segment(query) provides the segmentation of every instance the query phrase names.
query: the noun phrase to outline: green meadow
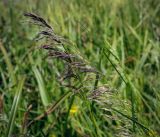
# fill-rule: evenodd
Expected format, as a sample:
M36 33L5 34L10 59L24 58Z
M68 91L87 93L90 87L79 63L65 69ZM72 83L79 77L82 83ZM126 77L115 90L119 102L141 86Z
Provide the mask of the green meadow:
M0 137L160 137L160 0L0 0Z

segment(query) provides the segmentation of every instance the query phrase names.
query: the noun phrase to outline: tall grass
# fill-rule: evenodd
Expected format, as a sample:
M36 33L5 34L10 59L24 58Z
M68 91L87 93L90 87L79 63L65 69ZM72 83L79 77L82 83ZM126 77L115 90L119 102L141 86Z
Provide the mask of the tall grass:
M159 38L160 38L159 28L160 20L159 18L160 8L159 0L137 0L133 1L127 0L118 0L114 1L108 0L94 0L96 1L86 0L54 1L50 0L44 1L40 0L30 1L31 0L15 1L11 0L4 4L4 0L0 2L0 19L0 40L1 38L0 48L0 105L0 123L0 132L1 136L6 136L6 132L10 136L20 136L21 133L27 136L119 136L159 136L160 116L160 95L159 90L160 86L159 82L160 78L159 64L160 56ZM61 47L56 42L59 52L52 53L48 58L48 50L40 47L43 45L53 45L52 41L44 39L40 41L32 40L43 37L42 33L35 38L36 34L43 30L42 28L30 27L26 18L22 17L24 12L32 12L45 18L47 23L49 22L56 34L65 44ZM73 73L77 75L77 78L72 78L68 81L64 79L70 68L65 64L64 55L73 59L67 63L77 66L73 68ZM95 73L84 73L84 71L89 71L83 68L84 63L87 67L94 68ZM24 84L23 78L19 83L18 77L23 76L24 73L26 77ZM80 64L74 64L75 60L83 64L79 69ZM52 59L59 55L62 59ZM17 92L23 94L17 98ZM107 89L104 95L102 89ZM96 99L94 94L90 90L96 93ZM80 92L76 92L78 87L79 91ZM21 129L25 126L25 130ZM27 108L32 105L30 109Z

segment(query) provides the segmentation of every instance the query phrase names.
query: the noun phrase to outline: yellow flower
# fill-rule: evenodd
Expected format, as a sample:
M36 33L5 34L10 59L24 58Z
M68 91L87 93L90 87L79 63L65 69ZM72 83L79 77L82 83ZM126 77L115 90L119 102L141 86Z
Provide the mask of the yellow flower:
M70 114L74 114L78 112L78 106L76 105L72 105L71 109L70 110Z

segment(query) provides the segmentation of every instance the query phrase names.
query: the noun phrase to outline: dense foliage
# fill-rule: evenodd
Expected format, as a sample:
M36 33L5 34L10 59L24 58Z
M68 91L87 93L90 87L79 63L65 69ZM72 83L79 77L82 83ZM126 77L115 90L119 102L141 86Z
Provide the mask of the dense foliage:
M133 137L160 136L160 51L160 4L159 0L69 0L59 0L55 1L51 0L1 0L0 3L0 136L15 137L23 136L34 137L56 137L60 136L95 137L113 137L117 136L124 137Z

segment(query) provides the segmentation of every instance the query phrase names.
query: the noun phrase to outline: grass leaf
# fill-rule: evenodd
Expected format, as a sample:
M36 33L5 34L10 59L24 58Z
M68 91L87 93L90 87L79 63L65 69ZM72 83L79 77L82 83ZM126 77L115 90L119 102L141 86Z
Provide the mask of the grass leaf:
M11 110L9 121L8 125L7 132L6 136L9 137L11 136L12 130L14 126L15 118L17 111L19 102L21 98L21 95L23 87L25 80L25 76L23 76L19 82L16 93L14 99Z
M50 100L49 99L49 95L48 95L46 90L45 87L44 82L42 76L39 71L36 67L33 67L33 71L35 75L36 79L37 80L39 89L42 102L45 108L46 107L49 105Z

